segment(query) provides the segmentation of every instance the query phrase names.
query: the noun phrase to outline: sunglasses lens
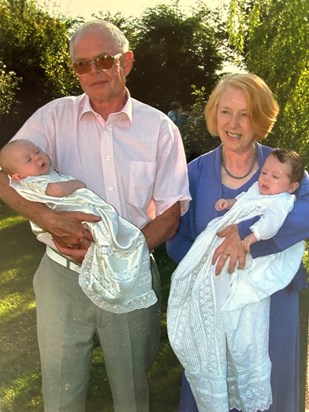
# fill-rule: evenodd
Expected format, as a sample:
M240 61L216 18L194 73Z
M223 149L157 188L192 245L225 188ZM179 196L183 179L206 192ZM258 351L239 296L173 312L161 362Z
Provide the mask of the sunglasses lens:
M113 57L114 56L107 55L102 55L98 56L93 60L81 60L73 64L73 68L75 72L79 75L84 75L90 72L92 64L95 64L96 68L99 70L103 71L111 69L114 65L115 61L115 59L120 57L122 55L120 54L119 54Z
M98 56L95 60L96 67L101 70L108 70L112 68L114 64L114 59L112 56L108 55L101 55L103 56Z
M79 75L83 75L88 73L91 69L91 62L86 60L84 61L80 61L76 63L73 64L74 71Z

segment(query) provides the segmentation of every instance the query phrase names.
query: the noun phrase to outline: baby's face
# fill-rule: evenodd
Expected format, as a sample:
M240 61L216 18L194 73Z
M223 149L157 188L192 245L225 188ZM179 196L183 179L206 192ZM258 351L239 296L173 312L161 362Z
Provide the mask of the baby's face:
M35 176L44 175L49 173L50 165L50 160L47 154L45 153L38 147L29 141L21 141L13 144L11 152L11 159L14 163L14 167L15 173L19 179L29 176Z
M259 190L261 194L266 195L271 195L286 192L292 193L296 189L290 178L292 170L292 166L288 162L282 163L274 156L270 155L267 158L262 168L258 181Z

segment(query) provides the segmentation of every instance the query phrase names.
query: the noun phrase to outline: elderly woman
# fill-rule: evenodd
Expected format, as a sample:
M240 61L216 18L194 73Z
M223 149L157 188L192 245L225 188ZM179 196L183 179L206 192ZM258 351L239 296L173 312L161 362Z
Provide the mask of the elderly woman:
M200 157L189 164L189 175L192 200L189 210L182 218L178 233L167 244L168 255L178 264L189 250L197 237L206 227L211 220L225 213L216 211L215 204L219 198L233 198L250 187L258 178L261 167L272 148L257 143L269 134L278 114L279 108L269 88L261 78L252 74L232 74L224 77L215 88L207 103L205 111L207 126L212 135L221 137L221 145L215 150ZM285 288L271 295L269 350L272 367L271 378L272 404L268 410L272 412L299 412L299 310L298 293L306 284L305 270L302 264L290 284ZM309 238L309 178L306 172L296 193L296 200L294 207L281 228L273 238L255 243L251 249L251 254L254 258L280 252L300 241ZM244 268L246 252L241 241L250 231L249 227L254 223L252 219L235 225L231 225L219 234L224 240L214 253L213 262L216 266L216 274L220 273L224 265L228 265L229 274L236 268ZM191 412L198 411L188 381L183 375L180 410Z

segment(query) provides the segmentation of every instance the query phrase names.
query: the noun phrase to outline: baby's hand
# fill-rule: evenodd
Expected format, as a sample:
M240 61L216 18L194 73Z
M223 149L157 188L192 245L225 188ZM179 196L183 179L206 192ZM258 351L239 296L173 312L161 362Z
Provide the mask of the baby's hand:
M250 249L251 243L249 243L245 238L244 240L243 238L242 243L244 246L247 253L250 253Z
M242 242L247 252L250 253L251 247L251 245L255 243L257 241L255 236L254 233L252 233L248 235L242 240Z
M228 200L224 199L218 199L215 205L215 209L218 211L224 210L228 208L229 207L229 203Z

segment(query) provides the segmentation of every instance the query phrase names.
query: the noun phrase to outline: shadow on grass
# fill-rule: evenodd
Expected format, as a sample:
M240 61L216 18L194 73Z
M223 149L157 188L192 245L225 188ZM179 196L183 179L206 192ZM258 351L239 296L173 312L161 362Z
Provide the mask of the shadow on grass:
M1 249L0 272L0 328L1 332L0 339L0 383L1 411L23 412L30 411L42 411L41 384L38 348L37 345L34 295L32 287L32 277L44 250L43 246L39 244L33 235L27 222L10 212L5 213L4 209L0 206L0 241Z

